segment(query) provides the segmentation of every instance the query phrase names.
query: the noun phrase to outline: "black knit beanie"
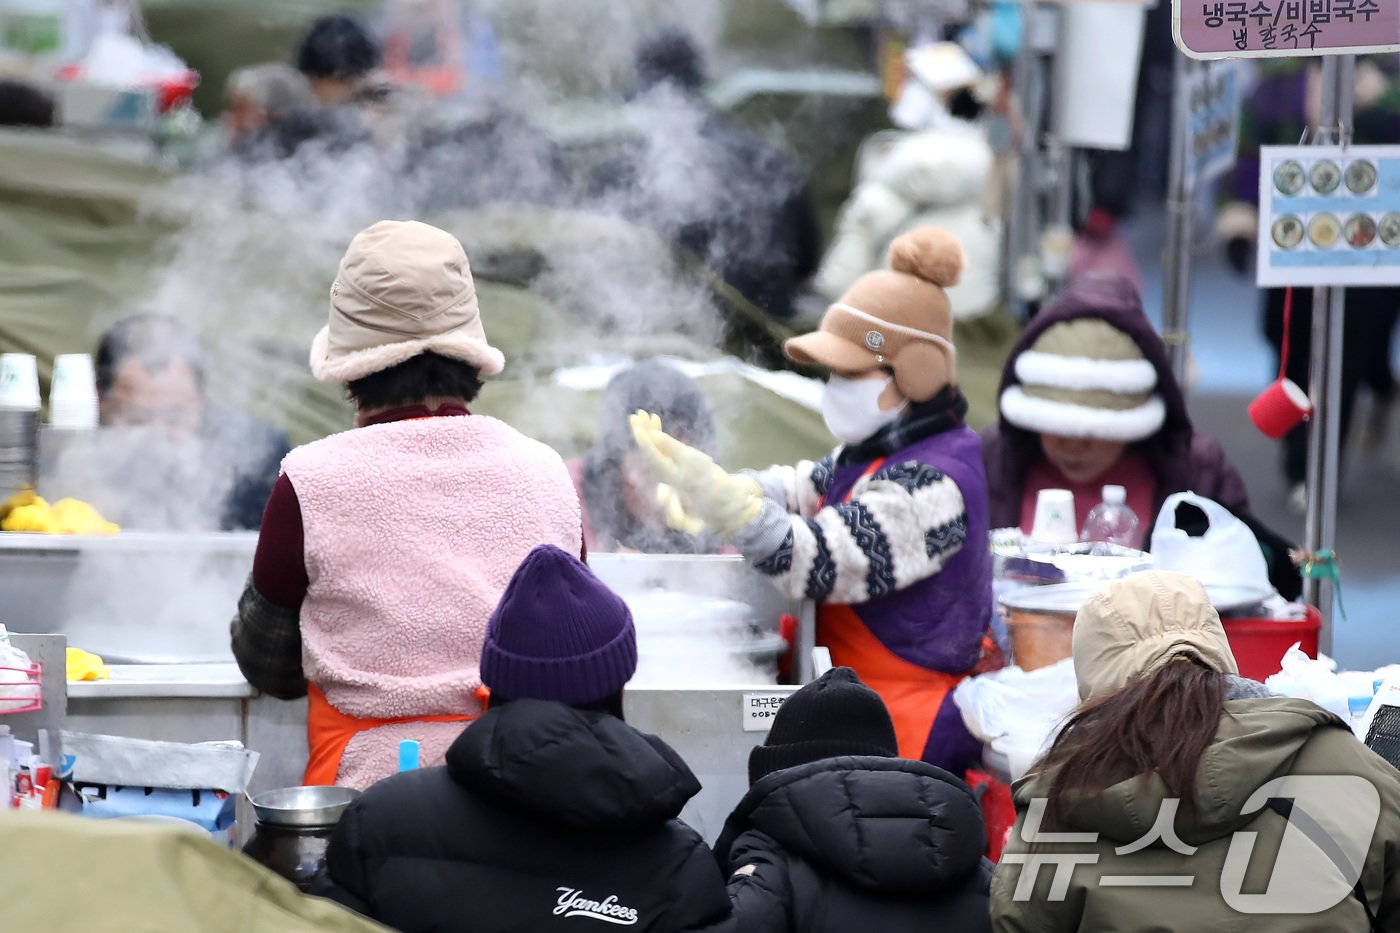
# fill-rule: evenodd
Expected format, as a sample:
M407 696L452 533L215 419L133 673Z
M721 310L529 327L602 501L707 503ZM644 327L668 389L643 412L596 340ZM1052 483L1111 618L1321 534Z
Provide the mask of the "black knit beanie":
M782 705L775 717L765 744L752 749L749 760L749 775L751 784L776 771L828 758L843 756L897 757L897 742L892 720L883 702L875 692L863 684L852 669L838 666L792 694Z

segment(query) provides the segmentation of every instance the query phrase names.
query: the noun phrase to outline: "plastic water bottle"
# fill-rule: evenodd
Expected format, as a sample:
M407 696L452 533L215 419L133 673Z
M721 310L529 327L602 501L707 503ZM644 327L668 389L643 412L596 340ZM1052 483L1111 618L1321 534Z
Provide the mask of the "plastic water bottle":
M1132 548L1140 548L1139 519L1126 502L1126 490L1123 486L1107 485L1102 490L1103 501L1090 511L1081 534L1081 542L1100 542Z

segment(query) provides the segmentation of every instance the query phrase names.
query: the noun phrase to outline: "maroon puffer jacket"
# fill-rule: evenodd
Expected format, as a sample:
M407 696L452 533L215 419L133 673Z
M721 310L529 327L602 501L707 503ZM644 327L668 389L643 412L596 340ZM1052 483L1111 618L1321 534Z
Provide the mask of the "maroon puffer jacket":
M1166 421L1156 435L1136 445L1147 457L1156 480L1153 515L1140 517L1149 529L1167 496L1189 490L1218 502L1237 515L1248 514L1248 498L1243 480L1215 437L1194 428L1187 413L1184 396L1169 365L1165 344L1142 309L1138 291L1122 276L1093 274L1074 280L1053 304L1035 317L1024 331L1005 364L998 396L1018 381L1014 362L1046 329L1059 322L1088 317L1100 318L1132 338L1158 372L1158 391L1167 409ZM982 432L992 528L1019 526L1025 477L1029 467L1042 457L1038 433L1018 428L1003 418Z

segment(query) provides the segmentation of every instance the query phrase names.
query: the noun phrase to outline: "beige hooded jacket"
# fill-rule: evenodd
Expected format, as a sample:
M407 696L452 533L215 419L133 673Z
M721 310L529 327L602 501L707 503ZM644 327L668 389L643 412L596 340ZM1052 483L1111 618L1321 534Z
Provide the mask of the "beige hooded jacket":
M1171 811L1165 788L1155 773L1130 777L1071 805L1064 825L1039 831L1086 834L1084 841L1044 842L1034 849L1025 836L1035 834L1031 802L1046 795L1052 772L1035 768L1013 788L1018 818L992 886L993 928L1000 933L1210 931L1367 931L1365 912L1342 873L1300 827L1299 810L1323 826L1356 866L1379 929L1400 930L1400 773L1359 742L1336 716L1304 700L1261 696L1263 686L1232 676L1217 735L1200 762L1193 813L1175 817L1173 838L1156 831L1159 814ZM1076 623L1074 654L1081 697L1113 695L1131 678L1184 654L1225 674L1234 670L1222 627L1199 582L1178 575L1149 572L1115 584L1084 606ZM1268 797L1293 798L1294 816L1290 821L1264 804ZM1067 875L1062 892L1051 891L1057 869ZM1055 857L1068 855L1079 861L1056 869ZM1028 858L1042 859L1034 877ZM1289 785L1264 787L1282 777Z

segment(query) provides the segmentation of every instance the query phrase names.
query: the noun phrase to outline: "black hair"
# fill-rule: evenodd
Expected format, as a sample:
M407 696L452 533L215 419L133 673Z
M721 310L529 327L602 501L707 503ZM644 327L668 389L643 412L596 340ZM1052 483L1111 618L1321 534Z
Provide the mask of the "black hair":
M314 22L303 39L297 53L297 68L309 78L339 79L354 79L369 73L379 65L382 53L378 44L358 20L348 15L336 14L322 17Z
M198 337L181 322L168 316L138 315L123 319L107 330L99 339L94 364L97 388L100 395L107 395L115 381L118 370L125 360L134 356L148 372L164 371L172 362L184 362L193 372L202 391L205 384L205 358Z
M623 692L619 692L593 702L577 704L567 704L572 708L587 712L605 713L625 722L623 706ZM492 691L488 703L488 708L496 708L511 703L515 699L496 693Z
M383 409L418 404L429 398L461 398L470 403L476 398L482 387L479 370L469 364L431 352L423 352L402 363L353 381L347 385L347 395L362 409Z
M971 88L963 88L954 93L948 103L948 109L952 116L965 120L971 121L979 118L985 109L983 105L977 98Z
M22 81L0 78L0 126L51 127L55 122L55 105L52 96L40 88Z
M682 90L691 92L698 91L705 83L704 63L702 54L689 34L678 28L667 28L648 36L638 47L635 62L635 81L637 93L644 92L658 85L670 84Z

